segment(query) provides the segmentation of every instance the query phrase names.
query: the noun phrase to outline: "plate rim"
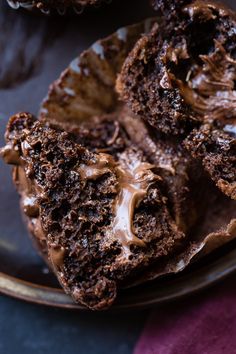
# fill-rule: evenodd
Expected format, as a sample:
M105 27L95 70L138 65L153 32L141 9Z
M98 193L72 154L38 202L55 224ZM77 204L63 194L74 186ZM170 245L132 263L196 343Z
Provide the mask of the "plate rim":
M149 299L142 299L132 304L129 303L115 302L111 308L98 312L111 312L123 310L139 310L160 305L160 304L184 298L202 291L207 288L228 277L233 273L236 272L236 249L233 249L222 257L211 262L196 270L194 278L195 284L192 285L190 289L187 287L179 288L178 290L166 295L157 297L152 297ZM89 309L82 305L73 302L69 295L66 295L62 289L48 286L42 285L21 279L3 272L0 272L0 293L26 302L50 307L87 312ZM186 282L186 277L192 276L192 272L189 272L189 274L185 274L180 281L176 281L180 283ZM207 268L203 278L201 275L205 268ZM206 278L210 274L210 279ZM149 284L154 283L151 280ZM199 282L199 277L201 278Z

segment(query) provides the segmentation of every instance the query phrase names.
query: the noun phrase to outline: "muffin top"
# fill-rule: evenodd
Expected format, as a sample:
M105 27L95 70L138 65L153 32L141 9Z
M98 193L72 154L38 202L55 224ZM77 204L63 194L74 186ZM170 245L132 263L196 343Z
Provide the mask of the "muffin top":
M191 129L209 121L215 121L219 124L223 125L235 122L236 112L236 93L235 89L236 69L236 22L235 13L216 3L209 1L161 1L155 0L154 5L162 16L160 23L156 23L148 34L141 37L127 58L117 84L118 91L134 112L144 118L156 129L167 134L186 135Z

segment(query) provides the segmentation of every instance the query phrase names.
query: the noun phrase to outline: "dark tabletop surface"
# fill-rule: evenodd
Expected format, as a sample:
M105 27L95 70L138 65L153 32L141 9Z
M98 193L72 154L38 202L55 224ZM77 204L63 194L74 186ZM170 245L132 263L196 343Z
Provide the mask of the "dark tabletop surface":
M49 84L57 78L62 70L66 68L70 61L96 40L109 34L120 27L140 20L153 14L149 6L149 0L115 0L112 5L107 5L99 9L88 11L80 17L71 17L66 19L61 17L53 17L47 18L22 11L14 11L5 6L5 1L1 0L0 7L0 145L3 146L3 135L8 117L18 111L29 111L36 114L39 108L40 103L46 94ZM0 295L0 354L27 353L54 353L104 354L108 353L121 354L132 353L134 345L145 322L148 312L125 313L117 314L73 312L29 304ZM26 232L17 205L17 195L11 182L10 175L10 169L0 161L0 226L1 234L6 238L16 235L24 240L24 252L31 252L31 245L26 236ZM233 4L234 0L226 2Z

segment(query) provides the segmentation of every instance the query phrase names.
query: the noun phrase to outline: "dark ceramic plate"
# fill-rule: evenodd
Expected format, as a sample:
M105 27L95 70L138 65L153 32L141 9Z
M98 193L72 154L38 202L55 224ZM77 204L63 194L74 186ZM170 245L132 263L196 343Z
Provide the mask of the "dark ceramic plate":
M191 266L180 274L171 276L144 284L144 285L121 291L117 302L113 305L112 310L117 310L134 309L152 307L164 302L174 300L194 293L212 285L221 280L236 270L236 244L229 244L211 255ZM1 264L5 263L0 269L0 292L14 297L23 300L50 306L81 310L87 310L82 306L74 303L59 287L54 277L43 264L36 255L31 254L26 257L21 251L10 247L7 240L5 244L1 243L0 250Z
M68 124L86 119L93 115L111 111L111 107L117 104L117 99L114 88L115 75L119 69L128 51L140 35L151 27L152 19L140 24L120 29L116 33L104 40L97 42L79 58L75 59L61 77L51 87L49 93L42 106L40 112L40 116L47 116L51 119L58 122L67 120ZM20 238L15 232L7 236L1 235L0 244L0 291L5 294L28 301L58 307L85 310L85 308L73 302L60 288L56 280L32 248L29 240L25 237ZM236 270L236 240L231 242L191 265L184 271L176 275L170 275L145 284L121 291L117 301L112 308L114 310L149 307L187 295L191 294L213 284ZM13 200L6 200L6 204L1 206L1 218L4 224L2 230L11 229L12 225L8 220L14 220L15 210L12 209ZM111 48L110 55L106 57L107 45ZM92 72L87 72L86 63L92 68ZM7 184L8 176L4 176L3 185ZM16 199L13 191L9 198Z

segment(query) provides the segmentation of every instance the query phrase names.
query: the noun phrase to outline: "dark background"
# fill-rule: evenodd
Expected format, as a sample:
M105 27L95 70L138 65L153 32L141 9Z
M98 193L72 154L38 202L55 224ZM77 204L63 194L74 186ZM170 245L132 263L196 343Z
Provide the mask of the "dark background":
M153 14L148 0L114 0L113 4L104 6L99 9L86 11L83 15L78 17L74 16L68 18L54 17L47 18L22 11L14 11L6 6L5 0L1 0L0 5L0 146L4 144L3 134L9 116L19 111L28 111L37 114L40 103L47 93L49 84L55 80L72 59L98 39L108 35L120 27L140 20ZM110 353L119 354L131 353L148 314L147 311L132 313L125 312L120 314L92 313L73 312L24 303L4 296L0 296L0 354L27 353L53 353L106 354ZM0 247L11 247L11 239L17 246L17 254L21 255L22 264L26 255L35 259L35 254L27 237L17 204L17 195L12 184L10 176L10 169L0 161ZM1 264L0 271L19 261L16 257L9 258L0 253ZM226 2L233 4L235 0Z

